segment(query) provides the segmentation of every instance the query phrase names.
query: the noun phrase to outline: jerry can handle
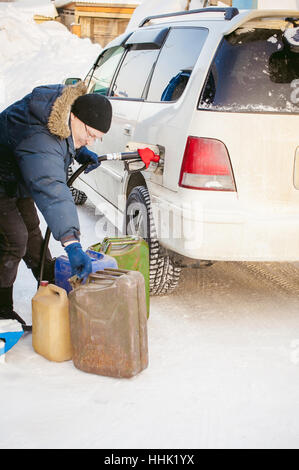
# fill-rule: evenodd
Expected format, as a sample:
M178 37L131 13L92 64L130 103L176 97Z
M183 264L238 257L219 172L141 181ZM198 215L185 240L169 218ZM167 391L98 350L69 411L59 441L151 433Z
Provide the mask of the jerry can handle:
M89 275L88 280L89 283L92 280L99 280L104 279L111 280L115 281L115 276L106 274L102 271L98 271L98 272L93 273Z
M116 268L104 268L104 273L107 272L107 274L115 275L116 276L120 276L124 274L128 274L129 272L129 270L127 270Z
M66 290L53 284L48 284L48 288L53 292L57 294L62 298L67 298L67 294Z
M92 280L96 281L102 279L112 280L115 281L115 276L104 274L104 272L100 272L91 273L88 277L86 283L87 286ZM76 275L75 275L68 279L68 280L72 288L72 289L76 289L82 285L82 279L81 279Z
M75 289L81 285L81 279L76 275L72 276L72 277L68 279L68 281L70 284L73 290L74 289Z
M129 239L127 240L121 240L113 242L109 242L108 247L113 243L113 245L125 245L136 244L136 240L131 240L133 239L129 240Z
M137 236L125 236L127 237L122 237L110 238L104 239L102 245L102 251L105 252L112 246L110 245L125 245L123 246L135 244L138 238L135 237Z
M101 243L113 242L125 240L131 240L135 238L135 235L125 235L127 236L117 237L108 237L104 238L103 242Z

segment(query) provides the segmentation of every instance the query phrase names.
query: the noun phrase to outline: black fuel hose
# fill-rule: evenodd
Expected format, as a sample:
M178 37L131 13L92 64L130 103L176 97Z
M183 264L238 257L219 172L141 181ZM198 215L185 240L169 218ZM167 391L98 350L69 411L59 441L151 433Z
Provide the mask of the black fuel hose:
M98 157L98 162L100 163L107 160L114 161L118 160L119 161L141 161L141 159L137 151L133 152L115 153L102 155ZM47 251L51 234L49 227L47 227L43 243L42 251L41 253L40 270L38 282L38 286L39 288L40 281L43 280L43 275L46 256ZM90 162L84 164L78 168L74 174L69 178L67 182L67 186L70 187L73 183L80 175L90 164ZM142 171L145 167L139 170L137 171Z

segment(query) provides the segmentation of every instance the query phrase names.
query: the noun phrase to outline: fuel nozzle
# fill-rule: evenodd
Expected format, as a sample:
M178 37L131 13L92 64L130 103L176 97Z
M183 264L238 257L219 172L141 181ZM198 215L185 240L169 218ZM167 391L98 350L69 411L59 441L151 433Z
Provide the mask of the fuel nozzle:
M160 159L160 156L154 153L151 149L147 148L142 148L144 149L138 149L137 152L139 156L144 163L146 168L146 170L151 162L155 162L158 163Z
M114 160L119 160L124 161L125 167L129 174L139 172L145 170L149 167L150 163L153 162L158 163L160 159L160 155L153 150L148 147L144 148L137 148L136 150L127 152L106 154L98 157L98 162L109 160L109 161ZM143 162L144 165L140 168L136 169L131 169L129 164L137 163Z
M131 154L132 158L128 159L124 157L125 163L125 168L128 173L131 174L146 170L149 166L151 162L158 163L160 159L160 156L151 149L147 147L145 148L139 148L134 152L128 152ZM144 165L140 168L136 169L136 168L132 169L129 164L137 163L142 161Z

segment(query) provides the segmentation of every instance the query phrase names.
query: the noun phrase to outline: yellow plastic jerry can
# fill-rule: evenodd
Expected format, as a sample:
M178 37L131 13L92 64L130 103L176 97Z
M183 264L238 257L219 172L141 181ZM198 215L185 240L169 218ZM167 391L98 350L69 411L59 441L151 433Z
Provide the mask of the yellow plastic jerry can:
M46 281L42 281L35 295L32 300L32 344L35 351L46 358L51 361L60 362L72 359L72 349L70 333L69 306L68 296L65 290Z

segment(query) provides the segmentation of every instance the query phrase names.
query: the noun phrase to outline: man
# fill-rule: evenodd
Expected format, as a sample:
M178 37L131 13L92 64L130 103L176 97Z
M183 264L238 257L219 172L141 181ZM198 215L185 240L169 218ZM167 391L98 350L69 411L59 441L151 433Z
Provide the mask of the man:
M111 104L106 97L94 94L86 94L86 88L83 82L71 86L55 85L37 87L29 94L0 113L0 319L15 319L24 323L21 317L13 311L13 285L16 278L19 263L22 258L38 279L43 239L39 227L39 221L34 202L43 215L55 239L61 242L68 255L73 273L78 275L81 279L85 279L91 271L91 260L81 248L78 215L71 193L66 183L67 168L74 158L81 164L88 162L93 163L93 167L97 167L97 155L85 147L100 138L110 129L112 114ZM54 263L48 251L45 267L45 279L54 282Z

